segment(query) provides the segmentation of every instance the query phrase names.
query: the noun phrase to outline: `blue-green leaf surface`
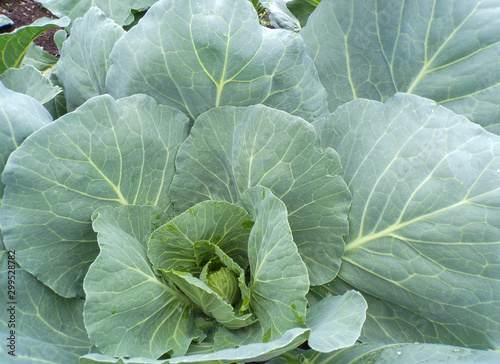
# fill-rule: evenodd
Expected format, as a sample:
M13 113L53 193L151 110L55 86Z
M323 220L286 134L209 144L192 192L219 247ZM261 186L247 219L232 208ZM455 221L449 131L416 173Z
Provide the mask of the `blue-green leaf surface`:
M329 109L332 111L345 102L358 98L364 98L385 101L398 92L412 93L432 99L496 133L500 133L500 64L499 60L500 48L500 3L496 0L478 0L460 1L454 0L426 1L323 0L309 18L306 27L300 32L307 45L306 51L314 60L322 82L328 93Z
M83 322L83 299L67 299L59 296L21 268L18 264L8 257L15 258L15 252L6 252L2 242L2 235L0 231L0 278L3 283L0 297L3 306L0 312L0 330L4 343L0 348L0 362L5 363L32 363L41 362L59 364L76 363L79 355L89 354L92 345L89 340ZM9 347L10 341L6 339L12 335L13 330L15 348ZM15 358L8 353L14 349Z
M246 268L248 264L247 251L247 244L250 231L246 224L251 221L251 216L242 208L225 202L207 201L196 205L154 231L148 244L148 255L155 268L161 268L166 271L170 270L185 271L198 276L201 272L195 251L195 244L200 241L207 241L215 244L241 266Z
M36 0L58 17L67 16L73 21L85 15L91 7L96 6L100 8L106 15L108 17L114 20L120 26L129 24L133 20L132 9L143 9L148 7L155 3L158 0L73 0Z
M306 267L300 256L293 240L291 231L287 218L287 210L285 205L265 187L258 186L247 190L241 196L241 204L250 214L255 222L248 241L248 254L250 266L251 280L249 285L250 291L250 305L257 318L264 334L263 341L275 340L282 336L285 331L305 324L306 295L309 288L309 281Z
M245 270L241 267L217 245L206 241L202 241L195 244L195 248L194 253L198 262L200 259L204 262L210 260L202 270L200 277L208 272L205 272L205 267L209 266L213 262L215 263L220 262L225 267L229 269L237 278L237 285L240 291L241 303L239 307L239 312L244 312L248 310L248 308L250 297L250 293L247 285L246 284ZM245 269L247 261L249 260L245 259ZM244 224L247 225L248 221ZM251 223L253 226L253 221Z
M434 102L414 95L399 94L384 104L375 101L355 100L340 108L327 119L314 125L319 129L321 146L336 148L344 166L344 178L353 194L353 201L349 216L350 229L339 277L352 286L384 301L388 306L401 307L431 320L449 334L437 334L437 342L476 348L496 348L500 341L500 266L498 255L500 247L500 138L477 125L443 107L438 107ZM385 325L397 325L399 321L379 319L378 323Z
M279 339L271 342L246 345L239 348L223 350L214 353L208 354L188 355L181 357L168 360L152 360L144 358L114 358L99 354L89 354L80 358L79 364L89 364L100 363L105 364L109 363L140 364L170 364L183 363L187 364L204 363L214 364L215 363L228 364L237 362L241 363L257 361L265 361L269 359L291 350L307 340L308 329L296 328L288 331Z
M214 319L219 323L225 327L232 330L247 326L255 322L255 318L250 314L246 314L238 316L232 306L219 295L199 279L188 273L173 271L171 270L163 273L167 280L172 282L198 307L206 314Z
M25 66L19 69L15 68L10 68L0 76L0 81L8 88L16 92L25 94L32 97L41 103L44 104L55 98L58 94L62 92L61 88L52 84L48 77L45 76L32 66Z
M309 347L319 352L328 352L353 345L360 336L362 326L365 320L365 312L367 308L366 302L360 293L353 291L348 291L344 295L338 296L332 296L328 295L319 302L307 310L307 317L306 322L311 331L308 341Z
M9 18L5 15L4 14L0 14L0 28L6 26L14 24L14 22Z
M299 363L318 364L331 364L344 363L357 364L366 363L381 364L406 363L410 364L425 363L468 363L497 364L500 358L500 354L481 350L475 350L452 346L432 344L424 344L412 343L387 345L376 343L366 343L339 350L333 353L318 353L311 350L306 351L302 350L298 350L286 354L282 356L291 364ZM277 362L270 362L270 364L277 364ZM301 361L297 361L300 357Z
M314 285L328 282L337 274L344 247L342 236L348 233L346 217L351 195L339 175L341 169L337 154L331 148L323 154L315 148L317 136L310 124L300 118L292 116L284 112L260 105L245 108L228 106L210 110L196 120L189 136L179 150L176 160L177 171L170 192L176 208L183 211L201 201L209 199L236 202L244 190L257 185L265 186L284 202L288 211L288 218L293 234L293 238L308 269L310 281Z
M93 354L88 354L79 358L78 363L81 364L167 364L170 362L167 360L159 360L143 358L139 357L131 358L118 358L96 353L91 353Z
M368 309L366 313L366 318L361 331L360 341L365 342L384 342L390 344L404 342L435 343L438 342L455 342L454 333L445 326L428 317L427 312L418 313L413 310L395 304L363 292L363 296L368 305ZM314 304L317 300L321 300L327 292L338 294L343 294L347 291L354 288L347 284L340 279L336 279L328 284L321 286L313 287L310 291L308 296L309 304ZM431 303L428 307L428 311L437 314L445 309L440 303ZM311 293L315 296L313 299Z
M155 206L123 206L116 208L105 206L95 211L93 215L93 228L97 231L100 251L99 255L89 269L84 282L86 297L84 318L87 330L92 341L104 354L114 356L136 356L154 359L169 351L176 356L183 355L196 334L189 300L178 291L156 275L147 256L146 242L155 224L164 222L167 218L161 209Z
M193 119L208 109L224 105L243 106L257 104L265 104L311 120L325 115L327 106L325 93L311 59L305 54L303 40L295 34L282 30L272 30L261 26L253 6L246 0L162 0L157 2L133 28L117 42L111 54L111 65L106 82L107 92L116 97L122 97L137 93L144 93L153 97L160 103L178 108Z
M27 95L10 90L0 82L0 175L2 174L10 154L19 147L26 138L41 127L52 122L52 117L37 100ZM5 185L0 181L0 202L3 196Z
M68 18L57 19L41 18L29 25L21 27L10 33L0 34L0 74L13 67L17 68L21 66L26 53L32 41L49 28L58 27L65 27L70 23Z
M188 118L176 110L156 103L153 99L144 95L137 95L116 101L106 94L90 100L75 111L65 115L41 130L23 143L11 156L3 174L3 180L7 187L0 211L0 218L6 246L12 250L16 250L18 260L23 267L61 295L69 297L83 294L82 281L88 267L98 253L95 234L92 230L90 216L96 208L103 205L115 206L133 204L156 205L167 211L171 206L167 193L174 170L174 158L179 145L187 135L189 124Z
M299 20L302 27L306 26L307 21L310 15L317 7L321 0L290 0L287 4L288 9L292 12L295 17Z
M44 107L48 110L55 120L67 113L66 102L64 91L63 91L44 105ZM51 72L49 78L52 84L59 87L63 87L62 86L54 72Z
M105 86L105 80L109 65L109 56L116 41L125 33L123 29L110 19L97 7L92 7L83 17L76 20L71 29L71 36L63 43L60 59L56 67L56 74L64 89L65 93L68 111L72 111L92 97L107 93Z
M41 72L49 71L55 66L59 59L56 57L46 52L40 47L32 43L31 43L26 52L25 59L24 57L23 65L30 65L32 66Z

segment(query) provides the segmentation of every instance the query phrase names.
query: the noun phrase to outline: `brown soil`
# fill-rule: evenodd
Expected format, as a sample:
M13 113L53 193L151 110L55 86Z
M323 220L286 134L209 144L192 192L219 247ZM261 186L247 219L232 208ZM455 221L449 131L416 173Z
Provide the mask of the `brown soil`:
M46 9L39 3L33 0L0 0L0 13L10 18L15 23L12 25L0 28L0 33L6 33L11 32L20 27L31 24L37 19L44 17L56 19L58 18ZM57 57L59 57L58 49L54 42L53 37L54 33L60 28L50 28L33 41L47 52Z

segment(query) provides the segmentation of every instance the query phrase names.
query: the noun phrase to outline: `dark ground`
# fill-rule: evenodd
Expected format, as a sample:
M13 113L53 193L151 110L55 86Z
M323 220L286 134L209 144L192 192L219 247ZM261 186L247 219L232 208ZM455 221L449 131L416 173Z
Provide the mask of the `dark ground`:
M33 0L0 0L0 13L10 18L15 23L12 25L0 28L0 33L6 33L11 32L19 27L31 24L37 19L42 17L57 18L39 3ZM33 42L42 48L47 52L59 58L58 50L53 40L53 34L60 28L51 28L46 31Z

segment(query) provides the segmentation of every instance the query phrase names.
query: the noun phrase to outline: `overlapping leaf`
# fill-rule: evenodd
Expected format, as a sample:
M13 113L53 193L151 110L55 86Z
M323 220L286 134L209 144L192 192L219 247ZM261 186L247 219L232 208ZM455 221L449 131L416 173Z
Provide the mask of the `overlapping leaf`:
M336 153L331 149L322 155L315 147L317 137L311 125L303 120L280 111L260 105L245 108L225 107L211 110L200 116L195 123L189 137L180 149L176 161L178 171L173 181L170 193L177 209L183 211L201 201L207 199L237 202L244 190L257 185L265 186L284 202L288 211L288 220L292 229L294 241L297 245L302 258L308 267L310 281L313 285L325 283L334 278L339 269L340 259L344 249L343 235L347 233L346 215L350 199L350 195L343 180L339 177L340 165Z
M251 217L243 208L224 202L206 201L186 211L168 223L160 227L154 232L148 245L148 251L149 257L154 266L167 270L187 271L198 276L202 270L196 259L195 248L195 243L199 241L206 241L216 244L227 254L241 266L246 268L248 264L247 251L247 246L249 231L247 224L251 222Z
M148 258L145 243L156 224L162 224L167 218L161 209L155 206L124 206L117 208L107 206L96 210L93 216L93 227L97 231L100 251L99 255L89 269L84 284L86 294L85 315L85 323L91 340L105 354L113 356L135 356L155 359L164 353L170 351L176 356L183 355L196 334L189 300L174 288L164 283L154 272Z
M303 27L305 26L310 15L317 7L321 0L290 0L287 4L288 9L295 15L300 22L301 26Z
M290 364L301 363L304 359L310 364L331 364L344 363L359 364L363 363L386 364L390 364L398 362L402 362L410 364L427 363L470 363L497 364L500 354L481 350L476 350L444 345L410 343L387 345L376 343L366 343L339 350L333 353L320 353L309 350L298 350L289 353L284 357L270 361L269 364Z
M147 8L153 4L158 0L81 0L77 1L73 0L36 0L41 3L55 15L59 17L68 16L73 21L85 15L91 7L96 6L100 8L107 16L115 21L119 26L130 24L134 18L131 12L132 8L137 10Z
M66 27L69 23L69 18L55 19L44 18L36 20L32 25L21 27L10 33L0 34L0 75L9 68L14 67L20 67L23 61L25 55L32 41L47 29L55 27Z
M6 15L0 14L0 28L5 26L12 25L14 22L9 18Z
M38 46L33 43L31 43L26 52L25 57L23 61L23 66L32 66L39 71L43 73L47 71L52 69L57 63L59 59L51 54L45 52L42 48Z
M340 108L329 118L315 125L320 132L320 141L323 147L333 147L338 151L344 166L343 175L354 196L349 216L350 231L339 277L351 285L384 301L389 306L401 307L431 320L451 333L445 337L437 336L437 342L476 348L495 348L500 343L500 266L498 258L500 233L500 138L429 100L412 95L399 94L385 104L364 100L353 101ZM387 320L384 325L398 325L397 320ZM390 309L384 314L392 314Z
M383 342L389 344L405 342L434 343L438 342L459 343L451 330L446 326L428 317L427 312L423 312L419 313L396 304L363 292L363 296L368 305L368 309L366 313L366 319L363 325L360 338L360 342ZM313 304L324 297L327 293L343 294L347 291L354 288L347 284L340 279L337 279L329 284L312 288L308 296L309 304ZM437 303L431 303L428 307L428 312L438 314L444 310L441 304ZM313 299L310 294L315 296Z
M348 291L344 295L334 296L328 295L315 305L311 307L307 310L307 326L312 329L308 341L308 345L313 349L320 352L328 352L353 345L360 336L361 328L365 320L365 312L367 308L366 301L360 293L353 291Z
M240 199L241 204L250 214L255 222L248 241L248 254L251 274L250 291L250 305L258 318L263 334L263 341L275 340L279 338L288 330L305 324L305 315L307 301L305 297L309 288L309 281L306 267L300 256L293 240L287 217L287 210L284 204L265 187L257 186L244 191Z
M138 95L116 101L106 95L93 98L72 113L67 114L34 135L12 154L3 174L3 180L7 187L0 211L0 218L6 245L9 249L16 250L18 260L23 267L57 292L64 296L82 295L82 281L89 265L97 255L97 246L89 217L97 207L104 205L114 206L132 204L157 205L168 211L170 203L167 193L174 171L173 160L178 147L187 135L189 120L177 110L161 105L145 95Z
M19 147L24 140L31 134L43 126L52 122L52 118L39 102L31 97L24 94L12 91L0 83L0 176L3 171L6 163L11 153ZM5 187L0 181L0 202L3 196Z
M144 93L153 97L160 103L178 108L193 119L208 109L224 105L243 106L257 104L265 104L311 120L324 115L326 111L326 94L318 79L316 70L310 58L305 54L303 41L300 37L287 31L268 29L260 26L256 13L248 0L161 0L152 7L140 22L118 41L111 54L111 66L105 83L110 94L116 97L122 97L137 93Z
M210 354L193 355L169 360L169 363L175 364L180 363L224 363L228 364L237 361L264 361L287 351L299 345L306 340L308 331L307 329L299 328L295 328L287 331L283 336L276 340L265 343L258 343L246 345L235 349L228 349Z
M196 306L202 309L205 314L214 319L223 326L232 330L247 326L255 322L255 318L250 314L246 314L238 316L232 306L219 295L198 278L194 277L190 273L172 271L168 271L163 274L168 280L176 285L181 291L187 295Z
M24 60L22 65L28 65L32 66L41 72L47 71L57 64L58 58L46 52L40 47L32 43L31 43L26 52Z
M61 88L52 84L49 79L42 74L32 66L25 66L19 69L13 68L9 69L0 76L0 81L8 88L16 92L28 95L32 97L41 103L44 104L56 97L62 90Z
M401 2L362 0L323 0L309 18L307 25L301 32L307 45L306 51L314 60L322 82L328 93L329 107L331 111L346 102L356 98L364 98L385 101L397 92L412 93L432 99L445 106L496 133L500 133L500 107L498 101L500 97L500 65L498 60L500 52L500 4L497 0L445 1L422 1L414 0Z
M78 356L89 353L92 345L89 340L83 322L83 301L79 299L66 299L59 296L42 284L38 280L22 269L12 260L15 256L15 252L10 253L10 260L2 242L2 235L0 231L0 278L5 284L0 294L4 307L0 313L0 333L7 340L0 350L0 360L5 363L10 363L15 357L17 361L28 360L37 360L61 364L77 361ZM14 347L9 349L11 332L14 332L13 337ZM15 356L9 355L10 350Z
M63 44L61 52L61 57L56 67L56 73L60 82L64 87L68 111L72 111L89 99L94 96L106 94L105 80L109 65L109 56L116 41L125 33L123 29L105 16L103 12L96 7L92 7L83 18L77 19L72 26L71 35Z

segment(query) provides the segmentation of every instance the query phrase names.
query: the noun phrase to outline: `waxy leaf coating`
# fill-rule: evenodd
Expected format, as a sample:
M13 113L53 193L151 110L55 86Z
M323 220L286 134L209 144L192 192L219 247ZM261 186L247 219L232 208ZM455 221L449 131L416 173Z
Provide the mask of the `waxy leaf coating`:
M65 17L61 19L55 19L43 18L39 19L27 26L23 26L10 33L0 34L0 74L13 67L18 68L22 65L25 55L32 41L49 28L60 27L66 27L69 23L69 19Z
M17 149L27 137L40 128L52 122L52 117L42 105L35 99L27 95L12 91L0 83L0 173L2 173L9 157L11 153ZM3 196L5 185L0 181L0 202Z
M35 68L31 66L25 66L21 68L10 68L0 76L0 81L8 88L13 91L28 95L32 97L41 103L44 104L52 99L62 92L61 88L52 84L51 81Z
M207 241L218 246L238 264L245 269L248 264L247 246L250 229L245 228L245 222L251 221L251 216L242 208L225 202L205 201L189 209L166 224L154 231L148 244L148 255L155 268L160 268L166 271L171 270L184 271L197 275L201 274L201 263L198 259L196 250L198 241Z
M66 299L56 294L23 269L15 261L15 252L5 250L0 231L0 279L5 282L4 287L0 292L0 298L4 303L4 307L0 312L0 333L5 339L4 347L0 351L0 362L5 363L10 363L14 357L7 353L12 352L19 358L29 358L34 361L49 362L56 364L63 364L77 361L79 356L91 352L92 343L88 339L83 320L83 300L75 298ZM9 347L13 340L13 347Z
M40 3L58 17L67 16L74 21L83 16L94 6L99 7L108 17L112 19L121 26L126 25L132 22L134 17L131 12L132 9L140 10L149 7L158 0L77 0L39 0Z
M165 222L166 217L160 208L153 206L123 206L116 208L106 206L97 210L93 215L93 227L97 231L100 251L99 255L89 269L84 284L86 294L85 315L85 323L90 337L94 344L105 354L113 356L134 356L158 359L164 352L172 351L175 356L184 355L191 341L197 336L190 308L190 302L181 293L161 280L155 273L147 256L146 241L155 224Z
M496 348L500 341L500 263L498 256L500 244L500 138L477 125L443 107L439 107L432 101L412 95L398 94L386 103L364 100L355 100L343 106L328 118L315 124L320 134L320 142L323 147L332 147L337 150L344 166L343 177L354 195L349 215L350 232L346 239L346 248L339 277L352 286L380 299L389 306L401 307L431 320L453 334L437 337L437 342L479 348ZM387 320L386 325L397 325L397 320Z
M137 93L144 93L153 97L159 102L179 109L193 119L208 109L224 105L243 106L257 104L265 104L311 120L326 115L326 94L319 80L312 60L306 55L302 39L295 34L282 30L273 30L260 26L256 12L248 0L159 0L130 31L117 42L111 54L111 65L106 81L108 92L115 97L122 97Z
M314 285L325 283L333 279L338 271L344 247L342 236L347 234L347 212L351 196L340 174L341 165L336 154L331 148L322 153L315 147L317 136L311 124L300 118L262 105L256 105L244 108L227 106L210 110L199 117L195 122L189 136L179 150L176 160L177 171L170 190L175 207L182 211L205 199L221 200L236 203L244 190L259 185L269 188L286 206L294 240L307 267L310 281Z
M492 132L500 134L500 76L498 59L500 54L500 3L496 0L476 0L460 1L452 0L428 1L322 0L308 20L307 25L300 33L307 45L306 51L313 58L322 82L328 93L329 108L331 112L344 103L357 98L364 98L385 101L398 92L412 93L429 98L478 123Z
M179 111L157 103L146 95L137 95L116 101L107 95L93 98L76 110L57 120L30 137L11 156L2 176L6 187L5 195L0 208L0 219L6 247L17 252L17 260L24 268L58 293L67 297L83 295L82 282L88 266L98 254L95 234L92 230L90 218L95 208L105 205L115 206L133 204L155 205L167 210L171 207L167 193L174 170L174 158L178 147L187 135L189 122Z
M251 276L250 289L250 305L258 319L264 335L263 341L275 340L282 336L286 330L301 326L305 323L306 300L305 296L309 288L309 281L306 267L300 256L293 240L287 217L287 210L283 202L273 195L269 189L261 186L257 186L247 190L242 194L240 203L250 214L255 222L248 241L248 253Z
M56 67L56 73L60 82L64 88L68 111L72 111L89 99L94 96L106 94L105 81L106 75L109 68L109 56L116 41L126 32L109 18L97 7L92 7L83 17L76 20L71 29L71 36L63 43L60 59Z

